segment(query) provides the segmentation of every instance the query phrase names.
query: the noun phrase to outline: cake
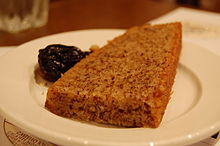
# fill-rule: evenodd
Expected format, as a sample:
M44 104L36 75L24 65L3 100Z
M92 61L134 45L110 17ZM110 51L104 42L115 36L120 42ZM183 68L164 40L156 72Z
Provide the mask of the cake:
M45 105L48 110L55 114L63 117L76 119L82 121L94 122L126 127L148 127L155 128L159 126L161 122L170 98L178 64L181 49L182 31L182 27L180 22L172 22L174 23L159 24L155 25L145 24L141 26L136 26L129 29L123 34L114 38L102 47L93 51L93 52L70 69L48 89Z

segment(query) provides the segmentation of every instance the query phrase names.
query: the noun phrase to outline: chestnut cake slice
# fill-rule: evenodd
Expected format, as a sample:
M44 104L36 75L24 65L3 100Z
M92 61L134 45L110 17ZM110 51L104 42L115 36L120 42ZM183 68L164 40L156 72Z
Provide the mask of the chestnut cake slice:
M123 34L110 41L103 47L94 51L93 52L70 69L48 89L47 97L45 105L46 108L53 113L63 117L72 118L85 121L89 121L126 127L149 127L154 128L159 127L171 95L173 85L181 49L182 31L181 23L177 22L172 23L152 25L147 24L140 26L136 26L129 29Z

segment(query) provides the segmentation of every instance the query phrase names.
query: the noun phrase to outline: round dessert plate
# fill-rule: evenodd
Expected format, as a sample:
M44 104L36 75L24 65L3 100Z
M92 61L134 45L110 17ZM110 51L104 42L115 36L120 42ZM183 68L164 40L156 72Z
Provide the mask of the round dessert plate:
M47 87L41 84L37 80L36 70L38 55L38 50L44 48L48 45L53 44L73 45L86 50L91 46L95 44L101 46L107 43L107 41L124 32L124 30L110 29L95 29L69 32L49 36L37 39L26 43L14 49L1 57L0 58L0 114L17 126L38 137L59 145L80 146L86 145L101 146L116 146L121 145L125 146L168 145L185 145L193 143L208 137L216 132L220 129L220 77L220 57L211 53L206 49L188 42L183 41L182 51L173 89L173 92L162 122L158 128L126 128L83 122L60 117L50 112L44 108L46 97Z

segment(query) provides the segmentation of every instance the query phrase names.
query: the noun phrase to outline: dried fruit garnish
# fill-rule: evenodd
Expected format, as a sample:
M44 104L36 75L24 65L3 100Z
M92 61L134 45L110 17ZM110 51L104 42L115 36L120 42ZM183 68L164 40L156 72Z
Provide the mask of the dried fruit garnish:
M64 73L78 62L89 54L91 53L87 51L82 51L78 48L74 46L67 46L59 44L52 44L54 45L50 45L43 49L41 49L39 50L38 61L40 69L44 78L49 81L55 81L59 78L60 78L63 73Z

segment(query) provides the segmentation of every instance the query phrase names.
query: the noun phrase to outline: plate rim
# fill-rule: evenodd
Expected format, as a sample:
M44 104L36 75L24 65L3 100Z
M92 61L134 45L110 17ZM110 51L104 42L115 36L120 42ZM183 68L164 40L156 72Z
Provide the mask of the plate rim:
M27 132L31 132L31 135L32 134L37 136L41 138L48 137L48 134L51 135L51 132L49 131L45 131L44 129L44 133L43 133L36 129L40 128L38 126L38 128L30 124L30 122L27 126L27 123L23 121L17 121L15 117L3 110L1 104L0 107L0 113L4 115L7 119L14 121L16 121L15 123L22 128L23 127ZM37 42L40 40L46 39L49 37L53 37L55 38L63 35L80 32L85 31L83 32L92 31L111 31L122 32L125 30L121 29L91 29L87 30L80 30L67 32L55 34L32 40L21 45L9 52L9 55L11 51L17 52L17 50L21 49L25 46L30 44L33 42ZM76 138L74 141L78 144L85 145L88 143L86 142L93 144L102 144L100 143L94 142L96 141L85 142L85 140L81 140L77 141ZM183 137L179 136L176 140L177 143L182 141L183 142L186 140L185 136ZM67 137L67 139L63 138L62 140L61 136L62 137L61 135L59 141L64 140L61 142L67 142L68 140L69 144L71 144L73 139L70 139L69 142ZM220 120L213 125L217 125L214 127L220 127ZM203 131L203 133L207 133L215 130L211 129L208 129L208 131ZM197 138L200 137L200 139L205 137L205 136L201 134L197 136ZM54 133L55 138L50 138L57 142L55 139L60 136L55 136L56 134L55 135ZM192 138L189 138L189 142L196 141ZM129 143L121 143L119 144L131 145L133 145ZM142 143L145 144L151 144L148 142L146 143ZM214 55L214 54L207 50L205 51L207 51ZM7 55L3 56L7 59ZM1 59L2 57L0 57L0 63L2 59ZM201 46L195 45L193 46L197 46L199 47ZM105 144L110 144L108 143L102 143ZM32 133L34 131L36 132ZM140 145L142 144L140 143L139 143ZM32 128L35 127L34 129ZM217 129L216 132L218 131ZM191 42L190 44L192 44ZM0 64L1 66L1 62ZM174 142L173 140L172 142ZM114 144L113 142L112 144ZM117 142L116 144L118 144Z

